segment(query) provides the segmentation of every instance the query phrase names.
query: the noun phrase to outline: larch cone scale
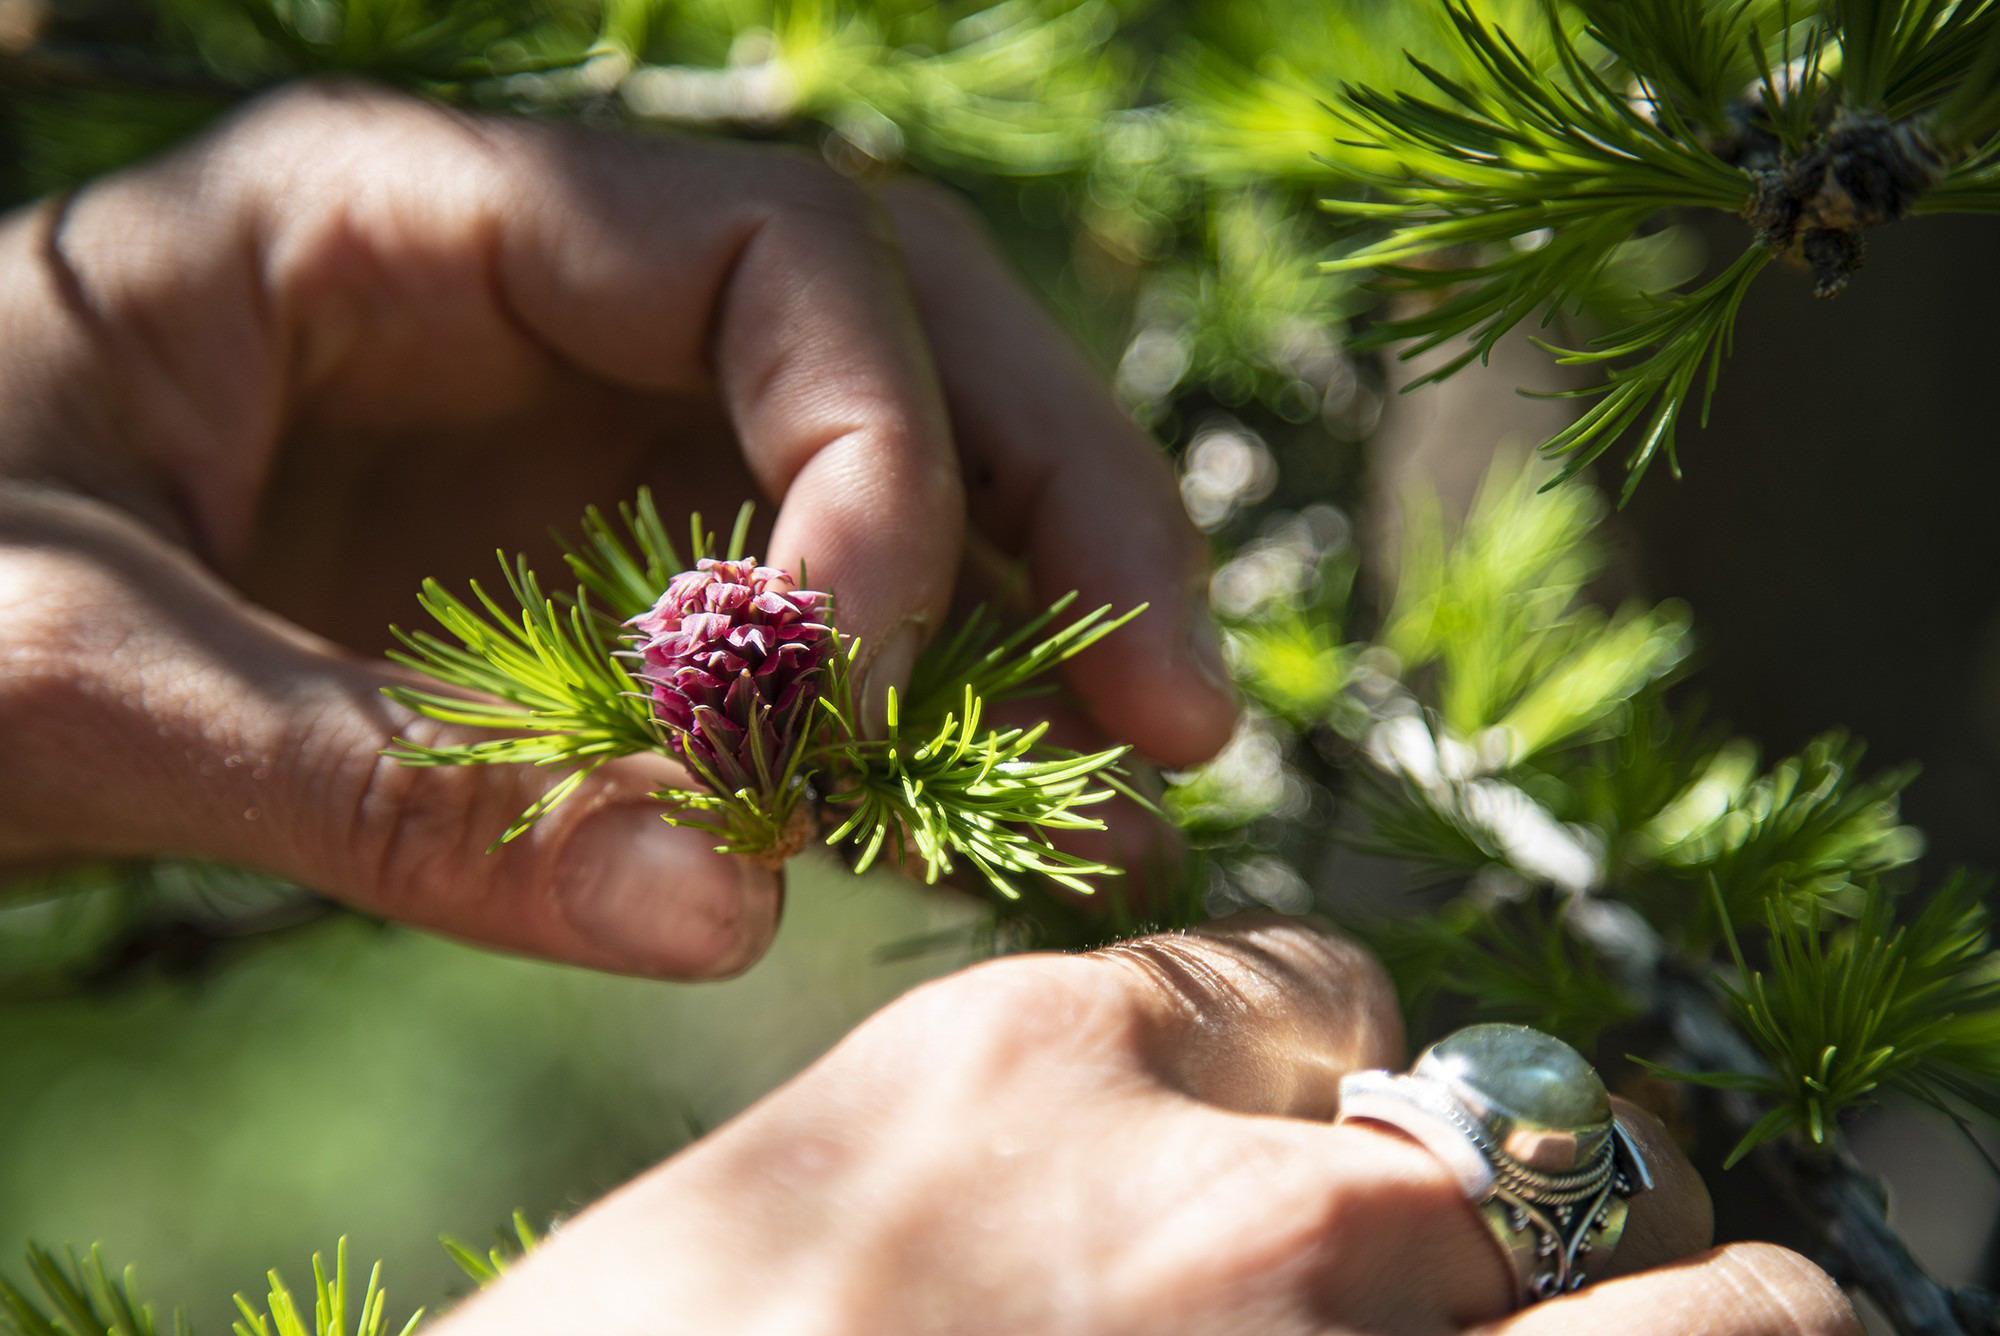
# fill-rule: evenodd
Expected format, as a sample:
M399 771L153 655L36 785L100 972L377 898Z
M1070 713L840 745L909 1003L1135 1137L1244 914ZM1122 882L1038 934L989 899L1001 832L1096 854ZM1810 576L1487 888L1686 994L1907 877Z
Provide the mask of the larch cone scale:
M652 609L630 620L639 663L636 676L648 687L654 710L675 752L701 780L731 795L748 791L776 798L796 752L802 744L836 647L827 593L797 588L787 571L759 565L753 557L730 561L703 557L694 570L677 575Z

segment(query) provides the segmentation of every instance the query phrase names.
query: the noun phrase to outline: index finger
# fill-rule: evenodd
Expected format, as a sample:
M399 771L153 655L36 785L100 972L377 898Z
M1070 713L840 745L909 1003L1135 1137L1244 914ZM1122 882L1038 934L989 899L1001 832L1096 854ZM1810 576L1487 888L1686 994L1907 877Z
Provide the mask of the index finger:
M265 98L192 150L91 188L91 195L131 194L129 212L108 206L65 213L60 244L95 306L117 312L163 347L184 399L214 417L141 432L187 492L186 506L217 551L248 550L247 530L289 412L316 394L391 405L406 430L483 412L502 422L561 373L673 400L720 400L758 486L782 503L772 546L760 555L839 592L842 628L877 646L897 626L924 626L943 613L962 540L963 493L941 401L888 235L864 194L819 163L792 152L740 145L630 137L467 114L360 85L315 83ZM629 465L633 482L684 469L693 480L731 472L667 432L675 417L663 409L656 441ZM146 218L145 245L125 234L124 217Z
M958 436L973 524L1005 552L1025 558L1036 592L1046 600L1079 589L1087 606L1151 604L1148 613L1070 664L1070 677L1106 734L1134 741L1140 751L1167 765L1188 765L1214 754L1227 740L1237 715L1206 609L1207 549L1185 514L1163 453L1128 419L1064 332L1014 282L966 210L937 188L905 185L883 195L902 232L917 307L926 327Z
M649 388L673 388L672 365L707 362L753 473L769 495L783 499L765 559L836 593L839 624L877 665L872 689L899 680L944 611L954 582L963 534L963 494L944 407L910 301L892 233L866 194L821 164L796 153L685 143L672 146L599 136L564 137L513 127L531 145L543 180L505 213L501 275L513 303L536 332L576 360Z

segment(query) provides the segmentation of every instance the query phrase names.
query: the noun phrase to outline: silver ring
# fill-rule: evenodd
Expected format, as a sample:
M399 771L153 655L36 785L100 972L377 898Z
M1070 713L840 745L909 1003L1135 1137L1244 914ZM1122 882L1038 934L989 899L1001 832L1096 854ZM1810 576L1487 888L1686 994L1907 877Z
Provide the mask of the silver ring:
M1537 1030L1517 1025L1485 1024L1462 1029L1424 1050L1408 1075L1363 1070L1342 1078L1337 1122L1359 1121L1385 1124L1411 1135L1447 1165L1502 1250L1515 1276L1519 1304L1526 1305L1582 1288L1616 1247L1625 1227L1630 1196L1653 1186L1640 1150L1613 1114L1602 1079L1574 1048Z

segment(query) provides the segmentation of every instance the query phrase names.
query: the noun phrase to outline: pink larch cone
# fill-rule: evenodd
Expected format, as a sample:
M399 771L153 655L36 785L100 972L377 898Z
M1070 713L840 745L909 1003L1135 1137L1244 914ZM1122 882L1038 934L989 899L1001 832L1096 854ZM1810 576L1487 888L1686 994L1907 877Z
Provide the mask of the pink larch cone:
M796 589L788 573L750 560L727 561L703 558L695 570L677 575L653 609L631 620L641 664L637 675L650 689L657 718L665 725L673 748L700 774L703 770L729 792L772 791L800 746L834 649L833 631L826 620L830 602L826 593Z

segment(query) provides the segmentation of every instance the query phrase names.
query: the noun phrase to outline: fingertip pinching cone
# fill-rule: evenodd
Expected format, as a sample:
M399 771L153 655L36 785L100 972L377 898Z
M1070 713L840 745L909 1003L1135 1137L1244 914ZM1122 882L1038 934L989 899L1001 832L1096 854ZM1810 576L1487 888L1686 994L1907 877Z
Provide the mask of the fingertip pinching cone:
M836 646L827 593L797 588L787 571L759 565L753 557L730 561L703 557L695 569L676 576L653 608L630 620L639 663L635 676L646 685L672 748L703 783L723 794L755 793L781 805L797 751L805 743L815 702L823 689Z

